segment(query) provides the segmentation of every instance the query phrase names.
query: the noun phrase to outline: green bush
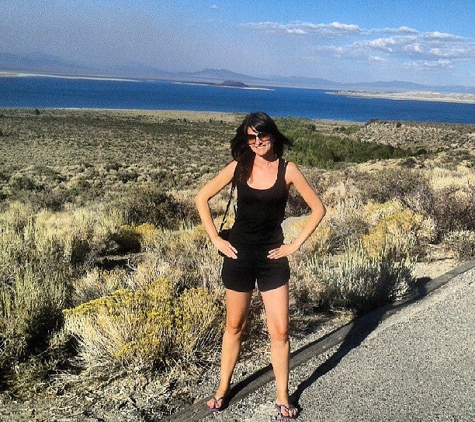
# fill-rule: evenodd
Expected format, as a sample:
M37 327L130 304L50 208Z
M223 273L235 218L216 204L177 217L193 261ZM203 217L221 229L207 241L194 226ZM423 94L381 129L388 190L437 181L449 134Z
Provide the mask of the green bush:
M138 225L148 223L158 227L173 229L177 228L184 222L194 222L198 221L198 215L192 203L184 203L177 200L171 195L152 185L145 185L132 188L123 196L121 206L123 211L129 224Z
M344 162L360 163L372 160L376 160L408 157L417 155L417 153L388 145L356 141L349 139L343 139L335 135L324 135L320 133L312 133L309 129L302 128L299 130L294 130L291 136L294 142L294 146L287 155L288 159L302 165L327 168L333 168L336 164Z
M439 241L446 233L457 231L471 231L475 230L475 186L469 185L461 188L457 187L451 187L445 188L439 191L436 196L437 200L433 204L427 211L434 219L438 233Z
M427 178L422 172L407 168L386 168L373 173L363 173L356 175L355 180L356 187L360 190L363 201L373 201L381 203L393 200L397 200L415 211L424 210L431 207L434 200L431 186Z

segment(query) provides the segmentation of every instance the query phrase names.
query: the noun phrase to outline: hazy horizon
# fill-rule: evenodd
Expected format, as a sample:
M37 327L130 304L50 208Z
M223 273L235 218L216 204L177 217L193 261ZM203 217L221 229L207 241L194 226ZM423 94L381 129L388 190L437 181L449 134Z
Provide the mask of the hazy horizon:
M153 68L168 72L196 72L205 69L223 69L258 78L281 77L298 77L319 78L342 83L384 81L403 81L432 86L475 86L475 31L471 17L475 16L475 3L471 1L434 0L429 3L404 0L349 0L344 3L333 0L271 1L251 2L247 0L237 3L230 0L202 2L182 0L107 0L100 2L89 0L40 0L34 3L24 0L2 0L0 4L0 20L3 30L0 53L30 58L49 57L52 62L66 62L81 68L109 69L118 68Z

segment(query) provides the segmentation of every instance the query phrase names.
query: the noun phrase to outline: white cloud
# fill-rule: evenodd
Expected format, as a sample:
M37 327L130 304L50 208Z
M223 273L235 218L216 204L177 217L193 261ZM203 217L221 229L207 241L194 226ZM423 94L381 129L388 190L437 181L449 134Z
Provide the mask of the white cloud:
M366 30L363 32L367 35L378 34L417 34L420 32L416 30L408 27L402 26L398 28L380 28Z
M345 55L352 58L356 55L369 57L373 55L383 54L388 58L410 58L421 60L436 61L440 59L449 59L453 60L462 59L471 59L475 58L475 43L469 40L459 38L456 42L454 37L446 38L447 42L442 41L440 37L427 37L426 34L403 36L398 36L357 41L349 44L337 46L320 46L315 50L326 52L330 54L336 49L338 56Z
M334 22L330 24L315 24L297 21L284 24L273 22L247 23L242 25L241 26L247 29L252 29L269 33L307 35L313 35L332 38L333 37L340 37L346 35L360 34L363 31L356 25L343 24L338 22Z
M432 40L453 41L461 41L465 40L464 38L450 34L446 33L436 32L429 32L424 34L423 35L425 39Z
M439 59L466 59L475 57L475 42L469 39L446 33L438 32L432 32L422 33L410 27L362 29L358 25L335 22L328 24L316 24L298 21L289 23L263 22L242 24L244 28L278 35L282 34L304 36L314 36L319 38L319 44L313 49L317 52L332 54L338 57L378 57L381 53L385 55L384 59L405 57L420 60L426 60L430 63ZM337 39L340 41L335 45L326 45L321 43L325 40ZM344 43L345 38L351 38L352 42Z
M380 38L367 42L361 42L357 44L363 48L366 47L370 49L380 50L391 53L397 48L399 44L397 38Z
M404 63L404 67L409 70L429 70L445 68L453 68L452 61L448 60L426 61L416 61Z
M372 55L368 57L368 59L370 62L379 63L384 63L388 61L388 60L382 57L378 56L376 56Z

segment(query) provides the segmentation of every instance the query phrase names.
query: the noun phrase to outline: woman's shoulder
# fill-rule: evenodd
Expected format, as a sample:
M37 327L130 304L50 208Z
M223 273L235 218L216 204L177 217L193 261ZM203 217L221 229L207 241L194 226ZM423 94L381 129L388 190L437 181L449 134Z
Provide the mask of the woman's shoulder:
M294 162L290 161L285 161L285 177L287 181L287 182L292 183L295 179L295 178L300 176L302 174L300 170L296 164Z
M221 181L223 180L227 183L233 179L237 164L237 161L234 160L230 162L219 172L219 174L215 177Z
M238 166L238 161L234 160L230 161L226 166L227 167L236 168L237 164Z
M294 162L290 161L288 161L284 160L284 165L286 169L287 172L291 172L300 171L298 167Z
M223 169L223 171L230 172L234 173L235 170L238 165L238 162L235 160L231 160Z

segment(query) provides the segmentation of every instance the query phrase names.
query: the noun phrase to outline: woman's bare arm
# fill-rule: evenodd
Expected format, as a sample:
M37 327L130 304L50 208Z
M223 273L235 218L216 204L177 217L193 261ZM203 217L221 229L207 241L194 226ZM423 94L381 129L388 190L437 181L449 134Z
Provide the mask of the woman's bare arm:
M301 246L310 236L315 230L323 218L326 212L326 210L321 200L314 190L309 184L304 176L295 164L291 162L287 163L286 176L286 181L288 185L293 184L296 189L309 207L311 211L310 215L305 225L300 233L291 243L284 245L277 249L270 251L268 257L275 259L290 255L298 250Z
M213 197L232 181L237 162L233 161L226 166L221 172L204 186L195 197L195 203L202 223L210 239L217 248L227 256L233 258L237 258L237 251L229 242L222 239L218 236L218 232L213 221L209 204L209 200Z

